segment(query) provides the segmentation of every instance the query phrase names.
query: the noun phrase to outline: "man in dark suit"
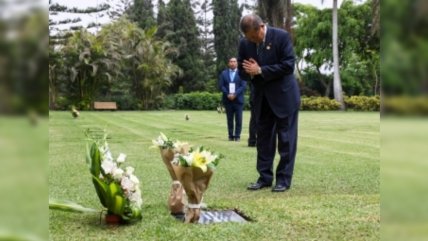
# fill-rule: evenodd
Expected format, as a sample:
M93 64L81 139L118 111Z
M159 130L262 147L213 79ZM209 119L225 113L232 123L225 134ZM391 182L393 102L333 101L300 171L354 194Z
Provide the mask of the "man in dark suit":
M243 17L240 23L240 28L245 37L241 39L239 47L238 66L240 77L253 83L254 104L257 126L257 170L259 174L258 180L247 187L248 190L258 190L271 186L274 178L273 173L273 166L276 149L276 143L278 140L278 150L280 158L275 174L276 185L272 188L272 192L282 192L290 188L292 179L297 146L297 132L298 112L300 104L300 96L297 82L294 75L295 57L290 36L287 32L281 29L266 26L259 16L251 14Z
M240 141L240 136L242 128L242 116L244 104L244 95L246 88L246 81L242 80L237 73L237 58L230 58L228 64L228 68L223 71L222 72L219 77L219 85L220 89L223 93L222 98L223 105L225 106L227 118L228 135L229 141Z

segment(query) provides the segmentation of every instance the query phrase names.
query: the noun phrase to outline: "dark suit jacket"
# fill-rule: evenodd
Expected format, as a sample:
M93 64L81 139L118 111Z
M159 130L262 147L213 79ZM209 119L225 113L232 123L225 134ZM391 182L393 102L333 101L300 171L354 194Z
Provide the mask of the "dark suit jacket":
M246 81L242 80L239 76L236 72L235 75L233 83L235 83L235 92L236 98L232 101L231 101L226 97L229 93L229 83L231 83L230 77L229 74L229 69L226 69L220 74L219 79L219 87L223 94L222 96L222 100L224 105L235 103L242 104L244 104L244 95L246 88Z
M267 31L264 46L260 54L258 56L256 44L251 42L244 38L240 40L238 60L238 72L241 78L251 82L254 87L254 104L257 120L260 115L261 106L264 95L267 100L272 110L277 117L284 118L298 110L300 105L300 95L298 86L294 75L295 57L290 37L288 33L281 29L271 27L267 27ZM257 75L252 78L243 70L242 64L243 60L247 60L251 58L255 59L262 70L262 75Z

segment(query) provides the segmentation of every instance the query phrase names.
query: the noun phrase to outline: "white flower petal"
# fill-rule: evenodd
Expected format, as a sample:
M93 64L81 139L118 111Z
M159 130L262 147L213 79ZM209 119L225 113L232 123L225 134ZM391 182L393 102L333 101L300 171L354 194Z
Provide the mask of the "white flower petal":
M137 185L138 183L139 185L139 179L134 175L130 175L130 177L129 177L132 182Z
M126 154L122 153L120 153L116 161L119 163L121 163L125 162L126 158Z
M117 169L116 163L113 162L109 160L104 160L101 165L102 168L106 174L112 174L115 169Z
M127 166L125 170L127 175L129 176L133 174L134 170L134 168L130 166L128 166L128 168Z
M120 168L118 168L114 170L112 174L113 178L119 181L120 180L121 180L124 173L124 171Z

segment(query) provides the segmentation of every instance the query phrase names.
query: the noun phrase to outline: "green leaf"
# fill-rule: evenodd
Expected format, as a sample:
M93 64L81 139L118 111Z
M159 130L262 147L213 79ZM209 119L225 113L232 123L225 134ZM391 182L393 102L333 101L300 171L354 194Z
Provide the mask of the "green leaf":
M71 212L83 213L92 212L99 212L99 210L84 207L76 203L69 201L61 201L53 199L49 199L49 209L56 210Z
M214 171L216 169L216 165L212 162L212 163L207 164L207 167L212 170Z
M120 185L114 182L113 182L111 183L110 183L108 187L109 188L108 192L109 190L109 195L113 196L118 194L120 192L121 188L122 187L118 186Z
M150 28L145 31L145 33L148 38L152 38L154 36L157 31L157 27L155 26L154 26Z
M78 74L78 71L73 67L71 68L70 69L71 74L70 79L72 83L74 82Z
M125 200L123 196L119 195L115 195L113 199L113 202L111 208L108 209L113 213L118 215L122 215L123 213L124 208L125 204Z
M134 219L138 219L138 220L142 218L142 210L138 208L133 207L132 209L131 207L132 213L132 218Z
M100 152L96 143L93 143L91 147L91 166L90 170L92 175L96 177L100 176L101 162Z
M96 75L98 68L98 66L94 64L89 64L92 66L93 70L91 74L92 77Z
M86 161L89 166L91 166L92 161L91 154L91 147L90 149L88 142L86 145Z
M104 207L108 208L107 204L108 202L108 186L98 178L94 176L92 177L94 186L97 194L99 198L101 203Z
M179 161L179 165L181 166L188 167L189 166L186 160L186 159L181 156L180 155L178 159Z
M125 203L125 201L122 195L121 188L118 183L113 182L109 184L108 189L108 193L107 206L108 210L115 214L120 215L122 215Z
M134 207L127 207L127 209L122 216L122 219L127 223L132 223L138 221L142 219L142 210L138 208Z

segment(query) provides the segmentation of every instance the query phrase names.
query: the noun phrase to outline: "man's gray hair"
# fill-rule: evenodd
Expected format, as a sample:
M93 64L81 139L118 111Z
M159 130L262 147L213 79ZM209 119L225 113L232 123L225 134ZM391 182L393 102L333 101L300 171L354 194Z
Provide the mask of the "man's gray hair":
M240 21L240 29L244 34L250 31L251 30L255 30L259 29L260 26L263 25L263 21L262 20L258 15L253 14L249 14L244 16L243 16Z

